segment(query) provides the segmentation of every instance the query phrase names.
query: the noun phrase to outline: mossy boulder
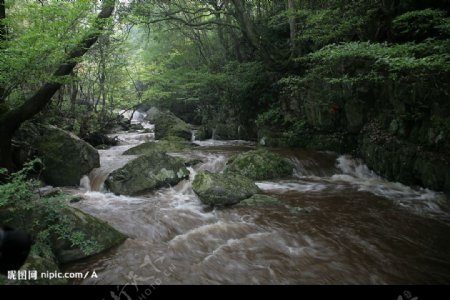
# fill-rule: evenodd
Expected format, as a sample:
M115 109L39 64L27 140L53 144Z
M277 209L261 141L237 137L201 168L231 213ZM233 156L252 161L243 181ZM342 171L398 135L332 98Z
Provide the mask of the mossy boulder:
M104 251L122 242L126 239L125 235L119 232L107 223L101 220L87 214L75 208L68 207L63 210L63 216L71 228L65 229L71 232L77 232L79 239L77 239L78 245L74 245L73 242L66 239L52 239L52 248L56 257L60 263L65 263L81 259Z
M197 174L192 184L193 189L203 203L212 206L227 206L239 203L239 202L252 196L260 192L259 188L249 179L243 176L236 174L215 174L207 171L203 171Z
M40 272L51 271L58 271L60 264L82 259L104 251L123 242L127 237L105 222L68 205L69 197L59 196L54 197L31 199L25 203L17 203L0 209L0 224L23 230L30 234L35 242L22 269L33 270ZM44 284L65 284L65 281L44 279L33 283Z
M236 207L265 207L282 206L283 204L276 198L267 195L259 194L255 194L249 198L242 201L238 204L237 203Z
M143 155L151 153L155 151L170 152L175 152L182 151L191 147L191 144L183 141L169 141L163 140L161 141L153 142L149 142L141 144L128 150L123 153L125 155Z
M226 168L226 173L236 173L254 180L266 180L285 177L293 174L293 165L287 160L281 156L264 149L260 149L242 153L231 159Z
M123 167L111 173L105 183L109 190L115 194L132 195L141 194L165 186L174 185L189 176L189 172L185 166L182 159L170 156L163 152L159 151L153 151L134 160L128 163Z
M15 135L15 140L22 145L23 149L28 148L26 157L36 155L41 158L45 166L43 173L43 177L46 183L55 186L78 186L82 176L87 174L93 169L100 166L100 163L98 151L93 147L73 134L53 126L43 125L34 125L31 123L25 123Z
M146 117L144 118L145 120L151 122L149 123L154 123L155 119L156 118L163 112L156 107L152 107L146 111Z
M158 140L164 139L169 140L183 140L190 141L192 137L192 132L188 124L173 114L169 112L161 112L153 118L153 123L155 126L155 138Z
M45 165L45 169L43 173L44 178L47 183L56 186L74 186L78 185L82 176L89 173L93 169L100 166L98 151L90 145L76 136L70 133L53 126L46 126L41 129L41 136L37 141L36 145L39 153Z

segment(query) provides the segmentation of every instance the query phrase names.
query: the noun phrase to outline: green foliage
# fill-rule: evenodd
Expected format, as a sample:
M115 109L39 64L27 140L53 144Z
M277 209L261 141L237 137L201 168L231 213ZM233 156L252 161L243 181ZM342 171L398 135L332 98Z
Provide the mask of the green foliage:
M8 29L7 39L0 41L0 86L4 87L9 94L8 105L14 107L20 104L23 98L31 92L29 88L41 84L49 79L56 65L60 63L66 52L86 34L86 27L81 23L91 21L92 15L93 2L85 0L69 2L63 1L47 1L43 6L36 1L15 1L8 5L7 16L4 21Z
M448 26L450 19L445 11L433 9L426 9L422 10L409 11L395 18L393 22L393 30L401 37L410 40L421 40L432 37L448 34Z
M259 149L243 153L231 158L226 168L225 173L235 173L244 176L253 180L265 180L276 179L286 177L292 174L293 167L291 163L279 155L263 149Z
M393 45L365 42L354 42L337 45L337 44L328 45L319 51L313 53L309 56L313 67L311 73L317 72L325 76L331 83L344 82L354 84L361 81L380 81L387 78L396 79L407 76L410 77L420 78L424 76L439 76L439 74L448 73L450 69L450 56L447 49L450 45L450 40L437 40L429 39L421 43L410 43Z
M317 5L306 3L301 3L295 11L284 10L272 17L269 24L272 28L287 27L289 18L295 18L298 32L296 36L296 42L303 53L308 53L319 49L327 44L339 42L345 42L353 40L355 36L364 37L370 35L368 24L379 17L377 14L379 6L372 1L359 1L328 1L325 3Z
M235 61L223 61L219 64L216 64L218 58L214 55L208 57L209 64L199 55L196 46L193 42L181 37L174 40L172 36L162 41L163 33L158 33L154 38L153 47L141 53L147 64L142 67L142 79L146 88L143 94L144 99L155 102L160 102L183 99L198 102L203 109L203 115L208 119L208 112L211 104L215 104L213 110L216 112L221 111L225 118L228 113L235 114L254 113L258 106L266 100L260 96L271 86L268 81L269 73L261 62L240 63Z
M72 246L77 246L88 255L97 251L99 245L80 232L73 231L74 225L73 221L63 213L67 208L68 197L63 194L58 194L54 196L39 198L35 190L38 188L39 184L35 179L29 179L29 175L43 168L42 163L38 158L25 164L23 169L16 173L11 174L7 183L0 185L0 210L8 209L10 221L18 222L27 226L29 231L37 234L38 238L45 239L48 245L50 238L63 239L71 242ZM0 169L0 173L5 174L5 169Z
M38 170L42 168L43 165L41 159L35 159L25 164L23 169L16 173L11 174L7 183L0 185L0 209L5 206L14 205L19 202L25 209L30 209L28 201L33 195L33 189L37 187L37 182L33 180L29 180L28 177L29 174ZM5 169L0 169L0 175L7 175L7 170Z
M277 107L271 109L265 112L260 113L257 118L255 122L256 122L256 124L259 128L266 127L272 128L273 127L284 127L285 123L284 124L285 120L282 110L281 109L278 105Z

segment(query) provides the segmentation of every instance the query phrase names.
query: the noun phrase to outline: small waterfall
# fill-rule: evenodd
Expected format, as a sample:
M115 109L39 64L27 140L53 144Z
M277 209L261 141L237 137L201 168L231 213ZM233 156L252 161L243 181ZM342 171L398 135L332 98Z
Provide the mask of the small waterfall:
M292 156L288 157L289 161L291 162L294 167L294 176L298 178L313 177L327 177L332 175L336 173L337 169L334 165L334 155L332 158L329 156L323 155L312 157L305 155L300 158L296 156Z
M340 156L337 160L337 167L341 170L343 174L350 175L356 178L365 179L369 180L372 179L380 179L379 177L364 164L363 164L361 160L355 159L348 156Z
M423 188L413 188L397 182L391 182L383 178L372 171L360 160L344 155L337 158L337 166L342 173L333 175L330 179L334 182L346 182L356 187L360 191L370 192L375 195L390 199L400 206L407 208L419 213L426 212L440 214L445 213L447 204L446 195Z
M196 136L197 130L192 130L191 141L191 142L195 142L196 140Z
M91 186L89 177L86 175L84 175L80 180L80 187L86 191L89 192L91 191Z
M217 155L211 154L206 157L206 163L205 163L198 169L201 170L205 170L213 173L217 173L222 172L225 168L226 164L228 160L226 156L222 155Z
M308 173L311 173L309 172L308 172L303 163L296 157L293 157L289 158L294 167L294 176L299 177L305 176L308 175L313 175Z
M215 140L216 140L216 129L215 127L212 131L212 138L210 139Z

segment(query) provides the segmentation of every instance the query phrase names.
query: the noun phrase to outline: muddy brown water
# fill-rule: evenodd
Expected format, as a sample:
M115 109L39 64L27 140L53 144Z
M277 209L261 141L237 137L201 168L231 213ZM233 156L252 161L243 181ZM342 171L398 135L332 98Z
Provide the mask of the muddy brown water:
M151 133L123 133L118 135L122 145L101 151L101 167L83 180L81 188L73 193L83 194L85 200L73 205L103 220L130 237L123 244L102 254L65 266L65 271L77 272L96 271L99 278L89 278L76 284L318 284L450 284L450 215L446 196L429 190L410 187L388 181L371 172L366 166L354 158L325 152L313 152L301 150L275 150L292 161L295 167L294 176L281 180L258 182L258 186L267 194L276 197L282 202L283 206L213 209L204 206L192 191L191 183L196 173L202 170L222 172L229 156L255 148L253 144L241 141L213 141L197 142L199 146L191 150L173 155L203 160L191 169L191 177L175 186L137 197L116 196L104 190L102 184L107 174L134 158L121 155L126 149L153 138Z

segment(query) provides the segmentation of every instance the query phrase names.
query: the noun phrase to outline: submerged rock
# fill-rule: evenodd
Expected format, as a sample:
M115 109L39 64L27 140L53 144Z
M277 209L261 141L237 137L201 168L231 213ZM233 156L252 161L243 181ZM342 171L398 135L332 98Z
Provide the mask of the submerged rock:
M141 144L128 150L123 153L125 155L143 155L151 153L155 151L170 152L175 152L185 150L191 146L189 143L181 141L167 141L164 140L156 142L149 142Z
M123 167L111 173L105 183L109 190L115 194L130 195L134 195L150 191L160 187L176 184L189 176L189 172L185 166L182 159L169 156L163 152L157 151L152 151L130 162Z
M237 203L236 207L256 207L275 206L281 206L283 205L278 199L271 196L260 194L256 194L251 197L242 201L238 204Z
M309 213L313 212L314 209L310 207L295 207L287 206L287 209L288 207L290 213L295 214L302 214Z
M203 171L197 174L192 184L193 189L203 203L212 206L226 206L236 204L243 200L248 198L260 192L259 188L249 179L237 174L215 174L207 171Z
M242 153L231 159L226 168L225 173L236 173L254 180L266 180L284 177L292 175L293 171L293 165L281 156L266 150L260 149Z

